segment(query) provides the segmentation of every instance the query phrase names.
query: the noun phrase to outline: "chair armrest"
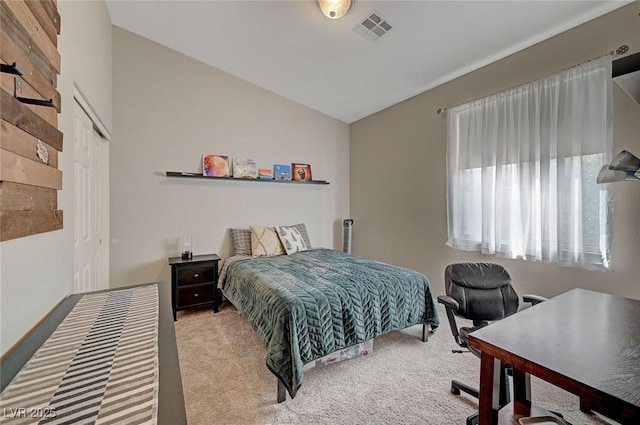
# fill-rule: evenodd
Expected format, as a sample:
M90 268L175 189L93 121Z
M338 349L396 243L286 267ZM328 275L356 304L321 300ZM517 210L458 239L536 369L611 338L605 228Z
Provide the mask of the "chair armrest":
M455 299L450 296L446 295L442 295L437 297L438 302L444 305L447 315L448 320L451 330L453 336L457 344L462 347L466 347L466 345L462 343L456 321L455 315L459 308L459 303Z
M445 305L445 306L454 310L454 312L457 312L459 308L459 304L453 297L446 295L441 295L437 297L438 302Z
M547 300L547 298L541 296L529 294L525 295L523 295L522 300L523 298L523 302L533 304L531 305L536 305Z

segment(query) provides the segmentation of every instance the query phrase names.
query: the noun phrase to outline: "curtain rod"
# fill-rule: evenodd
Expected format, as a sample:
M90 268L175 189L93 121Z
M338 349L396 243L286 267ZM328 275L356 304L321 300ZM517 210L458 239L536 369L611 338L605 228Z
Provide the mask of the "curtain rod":
M536 80L531 80L506 89L500 90L487 95L476 98L466 102L451 106L437 109L436 113L440 115L448 111L451 107L456 107L465 103L470 103L479 100L483 98L488 97L501 92L510 90L549 76L578 66L595 59L605 56L609 55L615 57L622 56L629 51L629 45L622 45L615 50L613 50L606 54L560 70L535 79Z

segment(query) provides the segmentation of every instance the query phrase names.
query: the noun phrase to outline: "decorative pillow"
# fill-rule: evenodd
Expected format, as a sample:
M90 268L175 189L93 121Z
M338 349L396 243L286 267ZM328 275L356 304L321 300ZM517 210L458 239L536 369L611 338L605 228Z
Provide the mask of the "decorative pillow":
M303 238L298 229L294 226L279 226L275 228L278 235L288 255L298 252L307 251L307 246Z
M232 255L252 255L251 237L251 233L250 229L230 228L229 230L230 234L232 251Z
M271 256L285 254L280 240L273 227L262 227L250 226L251 236L251 247L253 256Z
M312 248L306 227L304 223L299 223L299 224L288 226L283 226L286 227L293 227L297 229L305 242L307 249L311 249Z

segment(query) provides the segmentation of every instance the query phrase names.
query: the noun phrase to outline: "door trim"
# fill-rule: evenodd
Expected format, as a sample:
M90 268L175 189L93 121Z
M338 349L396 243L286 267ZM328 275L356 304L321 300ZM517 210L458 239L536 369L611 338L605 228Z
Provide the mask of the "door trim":
M101 164L102 188L102 198L100 202L101 208L100 214L102 223L102 240L99 248L102 252L102 259L101 270L99 274L103 281L96 280L97 289L108 289L110 286L110 201L109 196L110 190L110 149L111 135L74 82L73 87L73 99L87 115L93 124L93 128L101 139L103 144ZM74 264L76 254L74 246ZM74 215L74 220L78 219Z
M96 129L107 142L110 142L112 137L110 133L100 119L75 83L74 82L73 89L73 96L74 98L91 119Z

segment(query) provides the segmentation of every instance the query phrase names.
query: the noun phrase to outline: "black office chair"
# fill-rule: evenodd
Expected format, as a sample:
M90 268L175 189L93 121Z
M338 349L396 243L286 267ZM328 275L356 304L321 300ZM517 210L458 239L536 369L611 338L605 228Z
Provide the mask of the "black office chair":
M480 351L468 346L468 336L471 332L488 325L490 321L500 320L517 312L519 304L518 296L511 284L511 278L507 271L501 265L486 263L459 263L448 265L445 270L445 285L446 295L438 297L438 302L444 304L453 336L457 344L480 357ZM507 366L503 365L500 371L501 379L499 402L501 408L509 402L510 396ZM452 379L451 392L457 395L462 391L478 399L478 389ZM473 326L457 328L456 315L473 321ZM545 298L533 295L525 295L523 301L534 305L545 300ZM467 418L467 425L476 425L479 415L475 413ZM455 353L462 353L464 350L451 350Z

